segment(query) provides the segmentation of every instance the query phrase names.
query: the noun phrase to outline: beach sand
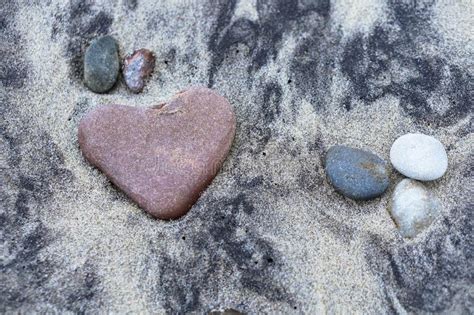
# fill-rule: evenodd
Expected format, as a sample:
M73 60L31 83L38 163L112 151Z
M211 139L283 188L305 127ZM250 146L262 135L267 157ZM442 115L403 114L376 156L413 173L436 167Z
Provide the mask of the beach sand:
M215 309L232 308L248 314L309 314L474 313L473 256L473 165L472 98L474 6L471 0L449 1L271 1L243 0L203 1L164 1L142 0L112 1L4 1L1 5L1 104L0 313L138 313L203 314ZM228 99L237 112L236 138L222 170L186 216L176 221L155 221L85 161L78 147L77 125L87 111L101 104L149 106L164 102L181 90L194 85L210 86ZM437 137L447 149L449 166L445 176L426 185L441 198L442 213L429 228L412 240L402 239L387 210L393 188L403 177L392 169L390 189L380 198L357 203L336 193L327 181L324 169L325 151L336 143L373 151L387 161L392 142L407 132L421 132ZM118 40L121 58L142 47L156 53L156 70L141 95L129 92L121 79L109 94L94 94L82 82L82 55L91 39L108 33Z

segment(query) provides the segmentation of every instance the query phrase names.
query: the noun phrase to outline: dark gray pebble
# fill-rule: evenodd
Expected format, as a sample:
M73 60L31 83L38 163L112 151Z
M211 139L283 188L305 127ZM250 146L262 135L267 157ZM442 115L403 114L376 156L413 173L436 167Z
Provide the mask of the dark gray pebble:
M93 91L99 93L104 93L111 89L114 85L117 79L120 68L118 52L118 46L116 40L110 36L105 36L94 40L85 52L84 61L84 83Z
M216 310L209 312L209 315L244 315L241 312L234 309L225 309L223 310Z
M326 164L325 169L330 182L335 188L339 192L345 196L357 200L367 200L381 195L387 188L389 183L387 163L376 155L370 152L345 146L336 145L330 148L326 156Z

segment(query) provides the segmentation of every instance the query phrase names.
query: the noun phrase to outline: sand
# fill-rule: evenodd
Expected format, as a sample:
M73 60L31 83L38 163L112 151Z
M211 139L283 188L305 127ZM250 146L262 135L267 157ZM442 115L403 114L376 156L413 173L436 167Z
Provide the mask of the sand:
M472 36L473 1L417 1L413 3L394 1L298 1L174 1L9 1L1 3L1 129L0 286L0 313L54 312L87 313L206 313L214 309L233 308L246 313L365 314L398 313L473 313L472 153L474 139L472 131ZM221 172L185 218L170 222L152 219L84 160L78 147L77 126L84 113L98 105L112 103L146 107L165 101L182 89L195 85L210 86L229 99L237 115L237 133L231 152ZM442 201L440 217L415 240L402 239L386 208L394 187L403 177L393 169L389 191L373 201L355 202L338 195L326 180L323 155L331 145L342 144L370 150L387 160L392 141L408 132L421 132L434 136L446 146L449 162L447 174L428 185ZM140 48L152 49L157 57L155 73L141 94L130 93L121 80L109 94L94 94L82 84L82 54L92 38L109 33L118 40L121 58Z

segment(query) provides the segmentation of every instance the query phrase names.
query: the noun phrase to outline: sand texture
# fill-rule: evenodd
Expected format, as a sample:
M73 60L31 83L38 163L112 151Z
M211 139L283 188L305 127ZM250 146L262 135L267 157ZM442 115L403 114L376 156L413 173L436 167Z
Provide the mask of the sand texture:
M473 176L473 138L472 122L474 30L473 0L386 1L186 0L122 0L118 1L2 0L0 4L0 111L0 177L0 313L138 313L203 314L218 308L233 308L249 314L313 314L474 313ZM85 160L78 147L77 128L80 120L89 110L104 103L146 107L162 103L181 90L194 85L210 86L228 99L235 109L237 121L236 138L222 170L185 218L170 222L155 220L140 209ZM390 148L395 139L408 132L422 132L436 137L446 146L449 162L447 173L439 180L426 184L441 199L442 211L431 227L412 240L402 239L387 210L394 187L403 177L392 169L390 188L381 198L358 203L340 196L328 183L324 170L324 156L330 146L340 144L371 151L388 161ZM90 40L105 33L116 37L122 58L143 47L156 54L156 68L142 94L132 94L121 80L108 94L94 94L83 84L82 56Z

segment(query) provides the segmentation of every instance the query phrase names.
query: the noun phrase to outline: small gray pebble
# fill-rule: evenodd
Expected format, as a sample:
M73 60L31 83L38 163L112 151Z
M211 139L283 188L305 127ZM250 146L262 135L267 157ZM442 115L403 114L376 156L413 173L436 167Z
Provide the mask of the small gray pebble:
M116 40L110 36L105 36L95 39L87 49L84 58L84 83L93 91L99 93L104 93L111 89L114 85L117 79L120 67L119 63L118 48Z
M209 311L209 315L244 315L241 312L234 309L226 309L222 310L214 310L210 312Z
M376 155L370 152L345 146L336 145L330 148L326 156L326 164L325 169L330 182L338 192L350 198L357 200L365 200L374 198L380 196L387 188L389 183L387 163Z

